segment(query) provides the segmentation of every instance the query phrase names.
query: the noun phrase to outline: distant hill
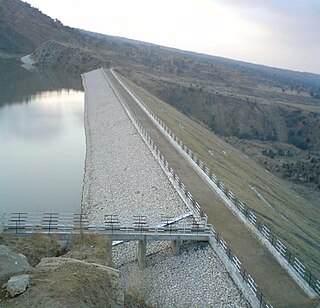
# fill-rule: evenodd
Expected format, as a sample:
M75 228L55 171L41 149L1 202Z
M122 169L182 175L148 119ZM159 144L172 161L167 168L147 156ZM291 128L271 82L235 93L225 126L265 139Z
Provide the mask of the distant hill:
M226 58L187 51L161 46L154 44L136 40L93 32L80 29L75 29L86 36L114 44L138 49L151 52L159 61L159 55L157 58L156 54L169 55L192 60L198 61L200 60L205 63L213 63L218 66L222 66L231 70L233 69L259 77L260 80L262 76L267 79L276 79L278 82L283 83L287 86L297 83L306 87L320 87L320 75L312 73L294 71L245 62Z
M20 53L27 54L32 52L37 47L48 40L55 40L69 42L77 42L73 29L62 25L58 20L54 20L37 9L32 7L27 3L17 0L2 0L0 3L0 51L10 53Z
M1 0L0 5L0 53L9 54L33 54L38 66L59 70L67 70L70 72L89 70L103 65L107 66L108 62L96 55L86 44L79 32L72 28L63 25L59 20L55 20L44 14L36 8L34 8L27 3L17 0Z
M270 85L276 84L284 88L297 89L301 87L309 90L316 96L320 90L320 75L297 72L248 63L225 58L185 51L130 39L106 35L64 26L59 20L53 19L27 3L17 0L0 0L0 53L7 53L26 54L31 53L42 44L48 41L54 41L73 46L93 50L104 61L108 58L113 66L125 66L144 67L150 69L154 72L161 71L166 74L166 70L170 73L175 72L179 75L183 75L184 70L191 78L187 62L192 62L199 65L193 75L198 75L202 78L206 78L211 75L230 83L237 81L238 77L247 79L261 80Z
M299 184L310 185L316 190L320 189L320 80L320 74L304 73L270 67L174 49L138 41L79 30L87 42L109 58L111 65L117 68L120 73L214 132L253 158L267 169L280 176Z

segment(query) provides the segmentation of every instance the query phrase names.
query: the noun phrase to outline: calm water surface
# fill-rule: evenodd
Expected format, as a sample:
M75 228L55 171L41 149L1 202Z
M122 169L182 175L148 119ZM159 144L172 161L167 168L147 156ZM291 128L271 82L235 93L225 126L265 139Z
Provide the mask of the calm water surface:
M0 181L0 211L11 212L21 211L28 212L79 212L80 208L85 154L85 142L83 122L83 109L84 95L78 80L72 81L69 77L64 80L62 76L56 76L52 73L35 71L31 72L22 69L18 63L7 63L7 61L0 61Z

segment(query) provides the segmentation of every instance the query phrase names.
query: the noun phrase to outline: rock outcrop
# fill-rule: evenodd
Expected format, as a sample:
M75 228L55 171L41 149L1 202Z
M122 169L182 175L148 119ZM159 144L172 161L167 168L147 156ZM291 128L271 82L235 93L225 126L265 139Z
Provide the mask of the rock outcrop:
M30 280L30 276L26 274L24 275L14 276L10 278L7 284L7 288L6 286L7 291L11 297L14 297L26 291L26 290L29 285Z
M24 255L15 253L11 251L8 247L4 245L0 245L0 282L1 284L8 281L9 278L16 275L28 273L32 271L33 269L28 262L27 258Z
M8 301L8 304L12 304L19 307L27 303L28 307L100 307L124 307L124 294L120 288L118 271L112 268L98 264L68 258L58 257L56 258L45 258L35 267L34 271L30 277L31 285L24 293Z
M78 46L54 41L47 41L38 48L33 52L32 57L35 61L35 65L42 68L51 69L70 72L75 73L83 72L87 71L104 66L109 67L110 63L105 59L101 57L92 51L82 48Z

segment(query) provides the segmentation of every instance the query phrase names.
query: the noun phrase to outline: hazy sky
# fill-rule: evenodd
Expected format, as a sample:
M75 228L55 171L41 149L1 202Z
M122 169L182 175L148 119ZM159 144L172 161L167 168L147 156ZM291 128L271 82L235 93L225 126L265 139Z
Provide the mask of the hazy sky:
M88 1L80 0L27 0L31 5L36 7L46 14L53 18L57 18L66 25L106 34L120 36L172 47L262 64L290 69L320 73L320 0L160 0L92 0Z

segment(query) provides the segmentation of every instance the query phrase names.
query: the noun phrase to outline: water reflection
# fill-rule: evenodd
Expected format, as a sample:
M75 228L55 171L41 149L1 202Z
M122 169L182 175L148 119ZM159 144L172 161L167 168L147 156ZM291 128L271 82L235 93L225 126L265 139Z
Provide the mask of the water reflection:
M15 68L16 79L15 86L8 89L4 88L0 81L1 100L0 111L0 209L9 212L16 211L39 212L51 211L62 212L79 212L80 208L85 150L85 145L83 123L83 92L73 88L52 90L53 85L46 87L39 72L34 74L27 71L27 77L23 81L24 71L21 76L19 68ZM14 74L10 71L10 77L5 76L14 82ZM56 78L51 76L46 81ZM17 93L12 90L16 87Z
M41 70L37 69L29 71L22 67L21 63L17 60L5 60L0 58L0 88L1 92L0 99L0 107L7 104L27 102L29 101L31 96L47 91L58 91L62 89L69 89L82 91L81 79L79 75L66 74L48 70Z
M82 92L70 91L55 91L51 92L44 92L40 94L32 96L26 100L13 103L21 103L22 106L17 107L13 107L13 104L2 107L0 115L0 126L2 131L6 131L10 138L23 139L29 142L33 140L37 142L42 141L47 141L53 138L59 138L64 132L76 125L82 126L83 105L78 103L83 100L83 96Z

